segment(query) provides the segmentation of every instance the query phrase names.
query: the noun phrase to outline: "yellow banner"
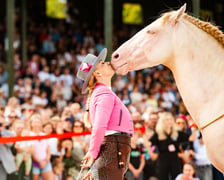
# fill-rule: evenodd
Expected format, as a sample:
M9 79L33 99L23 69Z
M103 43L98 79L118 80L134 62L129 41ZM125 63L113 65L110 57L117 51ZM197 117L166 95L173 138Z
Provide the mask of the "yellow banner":
M46 0L46 13L48 17L53 18L61 19L65 19L67 16L66 10L67 0Z
M132 24L141 25L143 23L142 6L140 4L134 3L125 3L123 4L122 15L122 20L124 24Z

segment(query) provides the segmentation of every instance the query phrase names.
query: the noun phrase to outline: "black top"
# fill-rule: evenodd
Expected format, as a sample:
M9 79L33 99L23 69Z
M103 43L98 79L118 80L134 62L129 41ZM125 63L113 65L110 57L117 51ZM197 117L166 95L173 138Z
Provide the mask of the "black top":
M170 135L168 134L167 133L167 138L164 140L160 140L158 139L158 135L155 131L155 134L151 137L150 142L151 140L152 145L156 145L158 149L159 153L163 153L170 152L176 153L180 151L180 144L183 143L189 142L188 140L189 136L188 134L180 131L178 131L178 137L176 139L172 139Z

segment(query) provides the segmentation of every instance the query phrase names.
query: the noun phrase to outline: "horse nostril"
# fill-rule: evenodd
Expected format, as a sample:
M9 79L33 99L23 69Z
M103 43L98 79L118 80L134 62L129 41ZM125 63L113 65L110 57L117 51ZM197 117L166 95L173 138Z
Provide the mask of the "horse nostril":
M114 58L117 59L119 58L119 54L118 53L114 55Z

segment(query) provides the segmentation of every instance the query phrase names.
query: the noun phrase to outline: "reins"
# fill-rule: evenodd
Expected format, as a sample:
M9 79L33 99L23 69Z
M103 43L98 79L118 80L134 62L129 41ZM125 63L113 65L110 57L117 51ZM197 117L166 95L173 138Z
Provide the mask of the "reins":
M199 129L201 132L203 130L210 125L219 120L223 117L224 117L224 114L221 114L221 115L211 121L200 128Z

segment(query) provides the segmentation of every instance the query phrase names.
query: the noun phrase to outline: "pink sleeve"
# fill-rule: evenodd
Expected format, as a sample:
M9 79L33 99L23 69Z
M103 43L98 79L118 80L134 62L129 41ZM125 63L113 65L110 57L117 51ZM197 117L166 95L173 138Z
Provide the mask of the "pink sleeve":
M114 95L109 91L107 92L102 93L99 95L95 96L94 103L91 107L90 109L90 113L91 111L95 111L95 116L93 120L90 120L93 122L92 127L91 139L90 141L89 154L94 158L96 158L97 157L100 150L100 147L103 141L109 120L110 120L111 114L113 110L115 99Z

